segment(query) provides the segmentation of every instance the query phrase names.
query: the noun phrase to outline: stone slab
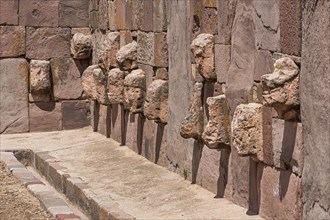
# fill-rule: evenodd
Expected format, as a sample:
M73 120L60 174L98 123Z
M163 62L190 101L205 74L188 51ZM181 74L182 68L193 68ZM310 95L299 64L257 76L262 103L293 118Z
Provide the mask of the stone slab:
M218 21L218 17L217 10L214 8L204 8L203 11L201 25L202 33L206 33L216 35L218 32L218 27L217 23Z
M1 14L0 19L0 25L18 25L18 13L19 1L17 0L3 0L1 1L0 14Z
M223 45L215 44L215 69L217 76L217 82L222 83L226 83L228 75L229 67L230 67L231 53L231 46L229 45Z
M84 100L78 100L76 101L62 101L61 105L62 111L63 128L64 130L75 129L81 128L90 125L90 101Z
M6 57L18 57L25 54L25 28L20 26L0 26L0 48L1 48L0 52L0 56L1 58Z
M59 26L64 27L88 27L89 25L89 1L87 0L59 0Z
M55 131L62 130L62 120L61 103L56 102L39 102L37 103L30 103L29 106L30 128L30 132L34 132Z

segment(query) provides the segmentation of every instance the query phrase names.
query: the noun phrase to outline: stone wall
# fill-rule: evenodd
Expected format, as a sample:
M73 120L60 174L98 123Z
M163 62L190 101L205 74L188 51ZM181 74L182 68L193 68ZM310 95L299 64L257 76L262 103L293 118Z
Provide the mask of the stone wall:
M88 14L89 4L88 0L10 0L0 0L0 66L1 70L0 79L0 133L13 133L47 131L81 128L90 124L90 102L84 95L81 83L81 76L85 68L89 67L90 59L74 59L70 54L71 40L73 35L78 32L89 32L89 18Z

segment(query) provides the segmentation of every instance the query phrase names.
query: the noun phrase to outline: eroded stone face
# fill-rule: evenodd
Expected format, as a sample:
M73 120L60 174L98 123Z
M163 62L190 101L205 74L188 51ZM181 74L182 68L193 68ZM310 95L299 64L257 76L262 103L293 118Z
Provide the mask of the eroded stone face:
M137 67L137 51L138 45L136 41L134 41L120 48L116 55L116 59L120 69L125 70L129 70L136 69Z
M207 101L209 113L209 120L202 135L204 142L209 148L214 149L218 149L225 148L230 146L230 123L228 105L225 95L218 95L220 96L211 97L207 98Z
M191 49L194 55L198 71L206 80L211 81L216 81L217 78L215 70L214 55L214 39L213 35L204 33L199 35L193 40L193 41L191 45Z
M106 91L106 86L107 80L105 75L98 65L92 65L87 68L83 73L82 78L82 83L83 89L86 95L92 100L96 100L101 104L109 104L108 97Z
M279 119L290 120L300 120L300 112L299 89L299 69L292 59L286 57L276 60L274 66L274 72L271 74L266 74L261 77L263 89L263 104L266 106L273 107L277 111Z
M112 68L117 67L116 54L118 51L120 47L120 33L118 32L111 32L106 35L106 36L100 47L101 50L99 55L98 62L100 67L106 72L110 70L110 68Z
M144 71L140 69L136 69L138 70L134 70L129 74L125 77L124 84L125 88L124 95L124 105L125 109L129 109L130 112L135 113L139 113L143 112L143 106L145 94L146 86L146 76Z
M155 120L156 122L160 122L165 124L167 123L168 107L168 82L164 80L159 79L155 79L149 86L147 90L146 98L144 104L144 115L150 120Z
M124 84L125 72L121 70L118 68L113 68L115 69L111 69L108 73L108 98L110 103L113 104L119 104L123 103L124 99Z
M31 60L30 65L30 92L33 94L41 94L50 93L51 84L50 79L50 63L49 61L37 60Z
M71 53L75 59L89 59L90 56L92 51L92 44L91 35L86 35L82 33L75 33L71 41Z
M194 86L194 90L191 103L188 114L184 119L181 125L180 135L184 138L191 138L200 139L203 131L204 125L204 114L202 101L202 97L203 83L197 82L196 82Z
M263 161L263 152L262 119L262 108L263 108L262 104L254 103L247 104L241 104L236 107L233 118L232 123L232 139L233 137L232 145L237 151L240 156L251 156L254 160L259 161Z

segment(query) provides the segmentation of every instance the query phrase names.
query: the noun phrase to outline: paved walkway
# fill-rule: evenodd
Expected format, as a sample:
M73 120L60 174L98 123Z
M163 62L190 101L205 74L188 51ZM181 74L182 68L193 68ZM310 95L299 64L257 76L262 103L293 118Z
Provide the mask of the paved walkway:
M214 194L197 185L191 184L178 175L143 158L124 146L119 146L118 143L99 134L91 132L91 127L78 130L64 131L57 132L4 135L0 135L0 150L27 149L31 149L35 152L46 152L57 160L61 166L67 167L67 171L71 175L76 175L82 178L91 187L91 191L102 198L105 203L108 198L116 201L122 210L138 219L262 219L258 216L249 216L245 214L247 210L241 207L236 205L225 199L214 198Z

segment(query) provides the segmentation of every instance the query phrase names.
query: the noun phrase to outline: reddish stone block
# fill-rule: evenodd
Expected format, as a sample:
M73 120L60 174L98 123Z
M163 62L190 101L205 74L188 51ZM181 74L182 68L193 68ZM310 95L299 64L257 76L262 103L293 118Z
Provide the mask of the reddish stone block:
M0 49L1 47L0 53L0 57L17 57L25 54L25 28L20 26L0 26Z
M154 47L155 45L154 38L155 33L151 32L147 33L147 32L138 31L137 41L138 45L138 52L137 50L138 56L138 62L141 63L151 65L155 64L154 63ZM161 41L161 37L159 36L158 40Z
M58 11L59 1L57 0L27 0L29 1L20 2L19 7L19 25L22 26L49 26L54 27L58 26Z
M153 31L153 1L147 0L143 0L143 16L141 24L141 30L146 31Z
M116 18L116 13L115 2L111 1L108 1L108 17L109 21L108 26L111 32L112 31L117 31Z
M154 66L159 67L168 67L168 55L167 38L167 34L163 32L161 33L155 33L154 38L154 63L153 61Z
M118 30L130 30L132 26L132 1L130 0L115 0L115 8L116 12L115 16L116 24Z
M40 102L38 103L30 103L29 105L30 123L30 131L32 132L51 131L62 130L62 120L61 103L47 102Z
M203 0L196 0L194 1L189 1L190 18L189 21L190 41L191 41L197 37L201 32L201 27L203 11Z
M167 0L154 0L153 3L153 31L156 32L163 32L167 30L167 18L166 14L167 10L166 8L167 4Z
M106 0L99 0L99 5L97 13L97 20L98 28L102 30L107 30L108 28L108 1Z
M90 25L89 23L90 27L90 28L94 29L94 30L98 28L98 11L91 11L89 14L89 19Z
M131 30L137 30L141 28L143 17L143 0L132 0L132 12L135 12L133 13L132 14L132 26Z
M203 3L206 8L217 8L217 0L203 0Z
M63 125L64 130L72 129L76 129L91 125L90 124L90 102L88 101L82 100L78 100L76 101L63 101L62 104Z
M89 23L89 18L88 14L89 10L89 1L87 0L68 0L70 1L64 0L59 0L59 26L64 27L88 27Z
M217 76L217 82L222 83L226 83L229 69L230 65L231 57L231 46L229 45L220 45L216 44L215 47L215 69Z
M120 47L125 46L125 45L130 43L134 40L133 39L132 35L130 31L120 31Z
M268 51L262 50L258 50L255 52L255 56L254 65L255 63L254 72L254 80L259 82L261 81L261 77L262 75L272 73L274 69L273 64L272 54Z
M1 1L0 14L0 25L18 25L18 0L3 0Z
M233 22L235 17L237 0L228 0L224 1L222 0L218 0L218 11L217 9L218 15L218 36L216 39L216 43L225 44L231 44L231 35Z
M217 10L213 8L205 8L203 11L201 24L202 32L205 33L216 35L218 32L218 25L217 27L218 17Z

